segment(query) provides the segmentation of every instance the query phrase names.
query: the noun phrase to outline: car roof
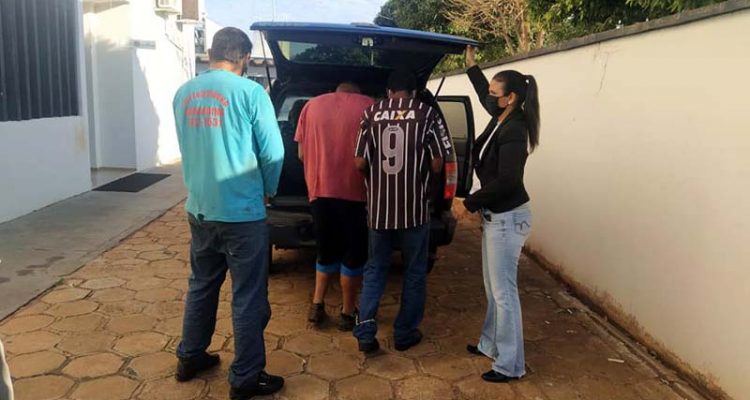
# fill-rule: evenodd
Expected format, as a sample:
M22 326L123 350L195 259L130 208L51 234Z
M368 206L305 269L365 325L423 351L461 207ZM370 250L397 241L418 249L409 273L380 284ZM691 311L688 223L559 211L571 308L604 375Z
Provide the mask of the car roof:
M368 23L337 24L329 23L285 22L257 22L252 24L251 30L271 32L276 31L294 32L293 31L315 32L342 33L387 36L436 42L464 46L469 45L478 46L480 43L474 40L463 37L444 34L390 27L379 26L374 24Z

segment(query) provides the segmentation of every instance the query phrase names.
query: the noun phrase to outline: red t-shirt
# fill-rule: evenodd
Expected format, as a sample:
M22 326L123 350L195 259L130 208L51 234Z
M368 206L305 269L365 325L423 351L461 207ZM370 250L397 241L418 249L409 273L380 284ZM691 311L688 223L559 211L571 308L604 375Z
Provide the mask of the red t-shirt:
M364 178L354 165L354 155L363 112L374 103L372 99L364 95L340 92L336 92L319 96L310 100L305 106L301 114L294 140L302 147L305 176L310 202L321 197L365 202L366 198Z

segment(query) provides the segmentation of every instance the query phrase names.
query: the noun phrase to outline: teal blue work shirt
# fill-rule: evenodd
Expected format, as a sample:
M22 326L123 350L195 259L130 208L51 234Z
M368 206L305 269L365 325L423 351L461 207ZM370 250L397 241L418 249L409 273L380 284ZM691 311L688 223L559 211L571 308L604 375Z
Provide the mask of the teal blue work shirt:
M273 105L264 89L257 83L224 70L209 70L183 85L178 91L173 102L185 184L188 190L187 211L197 217L208 221L231 222L247 222L263 220L266 216L264 195L272 196L276 193L284 159L284 148Z

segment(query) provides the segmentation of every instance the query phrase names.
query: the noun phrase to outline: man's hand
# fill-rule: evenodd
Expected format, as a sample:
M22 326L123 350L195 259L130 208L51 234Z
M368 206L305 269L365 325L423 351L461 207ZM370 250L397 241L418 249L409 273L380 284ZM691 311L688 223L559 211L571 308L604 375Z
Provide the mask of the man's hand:
M470 200L470 196L465 199L464 198L463 204L467 211L468 211L472 213L476 212L480 209Z
M467 45L465 52L465 64L467 69L473 67L477 65L476 60L476 48L470 45Z
M355 157L354 161L355 165L356 168L361 172L363 176L367 177L368 175L369 169L369 165L366 159L361 157Z
M264 205L266 206L270 205L270 197L267 195L265 195L264 198Z

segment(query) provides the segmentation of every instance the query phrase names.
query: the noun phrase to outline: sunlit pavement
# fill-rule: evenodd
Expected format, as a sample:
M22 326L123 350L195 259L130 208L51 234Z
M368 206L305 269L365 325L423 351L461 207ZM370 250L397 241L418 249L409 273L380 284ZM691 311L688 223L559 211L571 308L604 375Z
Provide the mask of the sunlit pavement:
M512 384L486 384L478 376L490 368L490 359L468 355L464 346L477 341L484 315L485 294L482 286L479 231L475 220L461 220L454 243L440 252L441 257L429 279L427 315L422 327L426 341L403 354L392 349L391 326L397 312L401 276L396 266L381 307L379 336L386 349L370 358L359 354L351 334L338 332L335 324L340 298L333 289L327 300L328 314L334 317L319 331L308 325L305 317L313 286L313 253L293 251L275 251L275 259L285 272L272 276L269 285L273 316L266 332L269 372L286 376L287 384L278 399L524 399L529 400L680 399L653 368L629 351L627 346L605 333L547 272L525 257L521 260L520 275L525 328L528 376ZM173 352L181 333L183 302L187 284L189 231L182 206L178 206L71 275L52 289L0 323L0 337L6 346L19 400L52 399L110 400L127 399L228 399L226 375L233 349L229 291L223 292L215 335L210 350L222 355L221 367L188 383L177 383L172 376L175 363Z

